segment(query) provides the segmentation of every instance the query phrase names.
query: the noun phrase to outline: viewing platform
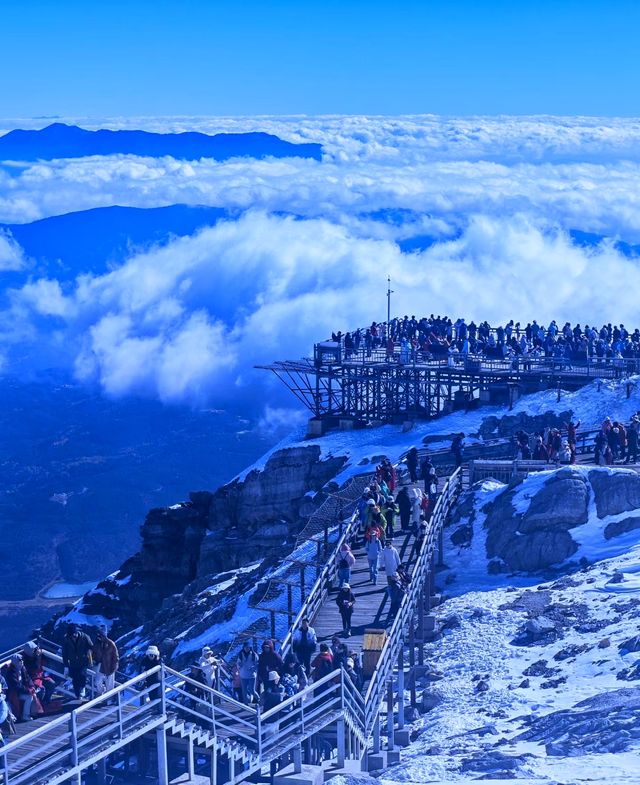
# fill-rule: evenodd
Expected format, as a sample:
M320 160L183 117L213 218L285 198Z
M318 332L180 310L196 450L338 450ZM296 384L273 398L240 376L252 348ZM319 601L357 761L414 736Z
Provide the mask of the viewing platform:
M501 347L474 354L463 354L443 346L433 346L430 351L404 351L400 344L385 348L349 350L340 341L324 341L314 345L314 356L296 361L279 361L259 367L273 372L311 413L309 435L319 435L332 428L348 429L371 423L400 423L407 420L430 419L460 410L467 411L484 404L512 406L522 395L549 389L573 391L597 379L620 379L640 373L640 357L602 358L577 352L571 357L547 357L543 355L506 355ZM631 394L634 385L630 380L627 395Z

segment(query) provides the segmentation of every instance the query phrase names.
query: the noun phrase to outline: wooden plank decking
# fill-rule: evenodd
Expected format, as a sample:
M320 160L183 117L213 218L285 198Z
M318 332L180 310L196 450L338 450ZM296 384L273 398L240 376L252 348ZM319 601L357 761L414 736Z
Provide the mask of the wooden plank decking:
M379 570L377 584L373 585L369 578L368 562L361 537L356 547L352 548L356 561L351 573L351 587L356 599L352 621L352 635L348 639L342 635L342 622L335 600L338 590L337 586L329 596L312 622L319 642L330 642L333 635L337 635L348 644L350 649L361 653L365 629L373 628L384 629L387 625L389 603L387 592L387 579L384 570ZM396 530L394 538L394 545L398 551L403 564L408 564L411 555L415 559L413 551L414 537L412 533Z

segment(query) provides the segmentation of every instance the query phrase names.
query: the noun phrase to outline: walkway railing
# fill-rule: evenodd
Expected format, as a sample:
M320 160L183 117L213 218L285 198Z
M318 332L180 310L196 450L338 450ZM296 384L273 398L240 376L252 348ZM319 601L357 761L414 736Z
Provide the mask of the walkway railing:
M3 785L31 785L44 781L54 783L78 778L79 772L138 737L165 723L161 680L148 684L161 671L159 666L133 678L102 696L80 706L69 713L54 719L0 748L0 769Z
M383 702L387 702L389 742L393 746L394 677L400 707L404 694L403 650L408 633L411 640L416 621L424 610L425 597L430 597L436 554L442 548L442 529L460 490L461 473L458 469L448 480L436 504L412 570L411 583L394 620L364 698L343 669L337 669L264 714L163 664L134 678L64 715L49 721L0 749L0 782L4 785L31 785L80 780L80 772L138 737L155 730L160 783L168 783L167 740L171 735L189 741L192 767L194 745L212 749L212 766L217 766L217 754L225 758L218 782L238 783L266 764L293 756L294 765L299 763L303 743L324 744L320 757L328 755L342 765L346 758L361 760L372 737L374 752L380 747L380 713ZM305 615L312 617L325 601L335 575L335 558L330 559L304 604L283 646L288 650L293 630ZM342 533L338 545L353 536L359 524L355 512Z

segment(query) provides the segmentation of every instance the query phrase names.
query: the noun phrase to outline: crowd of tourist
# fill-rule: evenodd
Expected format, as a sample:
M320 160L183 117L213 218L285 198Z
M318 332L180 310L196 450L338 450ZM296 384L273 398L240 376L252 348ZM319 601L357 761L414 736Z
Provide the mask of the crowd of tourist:
M41 647L36 641L28 641L21 651L15 651L0 669L0 741L14 731L15 723L26 722L40 715L62 711L70 691L78 701L86 699L88 675L90 667L94 673L93 694L97 696L103 694L115 686L115 676L119 663L119 654L115 642L109 638L106 625L102 624L97 627L93 640L74 624L68 624L61 651L62 657L62 674L53 662L48 663Z
M415 315L392 319L390 323L374 322L368 327L345 333L332 333L332 341L343 344L346 360L357 353L370 358L375 350L383 350L387 357L406 363L437 357L462 356L483 356L493 358L550 358L572 362L585 361L589 358L603 361L640 359L640 329L627 329L623 324L613 325L609 323L601 326L564 323L562 327L554 320L545 325L534 320L524 325L511 319L506 325L493 327L486 321L478 323L460 318L454 321L450 318L432 315L418 319Z
M550 463L558 463L575 464L577 459L578 432L582 424L578 421L565 423L563 431L556 427L548 427L531 435L521 429L515 434L516 450L516 459L529 460L543 460ZM632 416L627 424L607 416L601 424L592 444L585 444L587 451L593 449L593 460L597 465L636 464L638 460L640 417L639 413Z

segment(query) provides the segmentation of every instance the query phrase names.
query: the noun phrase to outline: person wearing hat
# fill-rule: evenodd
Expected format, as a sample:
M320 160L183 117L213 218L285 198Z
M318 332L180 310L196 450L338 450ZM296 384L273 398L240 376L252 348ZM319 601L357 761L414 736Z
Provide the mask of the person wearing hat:
M282 673L283 663L282 658L279 653L275 651L275 647L274 642L270 639L263 641L261 653L258 659L258 683L257 687L258 691L264 686L265 690L268 685L269 673L274 672Z
M352 591L349 583L344 583L341 588L335 600L342 620L344 635L348 637L351 635L351 624L353 609L356 599Z
M351 679L356 689L360 690L362 686L360 676L355 669L355 662L352 657L348 657L344 668L345 672Z
M204 646L201 652L201 656L198 663L198 666L202 674L204 682L208 687L217 689L218 668L219 664L212 649L208 646Z
M24 647L22 654L25 668L30 678L34 685L37 697L43 706L46 706L50 701L56 685L54 679L50 676L46 674L44 667L44 657L41 649L35 641L29 641Z
M378 566L380 557L383 549L377 529L371 531L369 539L365 541L365 550L367 557L369 568L369 573L370 579L375 586L377 582Z
M35 688L24 666L22 654L14 652L9 662L1 670L7 686L7 699L16 717L22 722L29 721L34 703L39 710L42 714L42 708L37 700L35 693Z
M87 676L87 670L92 664L92 655L93 643L90 637L79 629L74 623L69 623L62 647L62 653L65 677L69 676L72 681L74 692L78 700L83 699L85 695Z
M141 662L141 674L152 670L162 663L159 649L156 645L149 645ZM160 697L158 690L153 688L160 683L160 670L149 675L145 680L145 688L152 690L145 698L149 701Z
M96 667L95 686L96 692L100 695L113 689L115 685L115 676L119 663L119 653L116 645L114 641L108 637L108 629L105 623L98 625L98 630L93 648L92 655Z

